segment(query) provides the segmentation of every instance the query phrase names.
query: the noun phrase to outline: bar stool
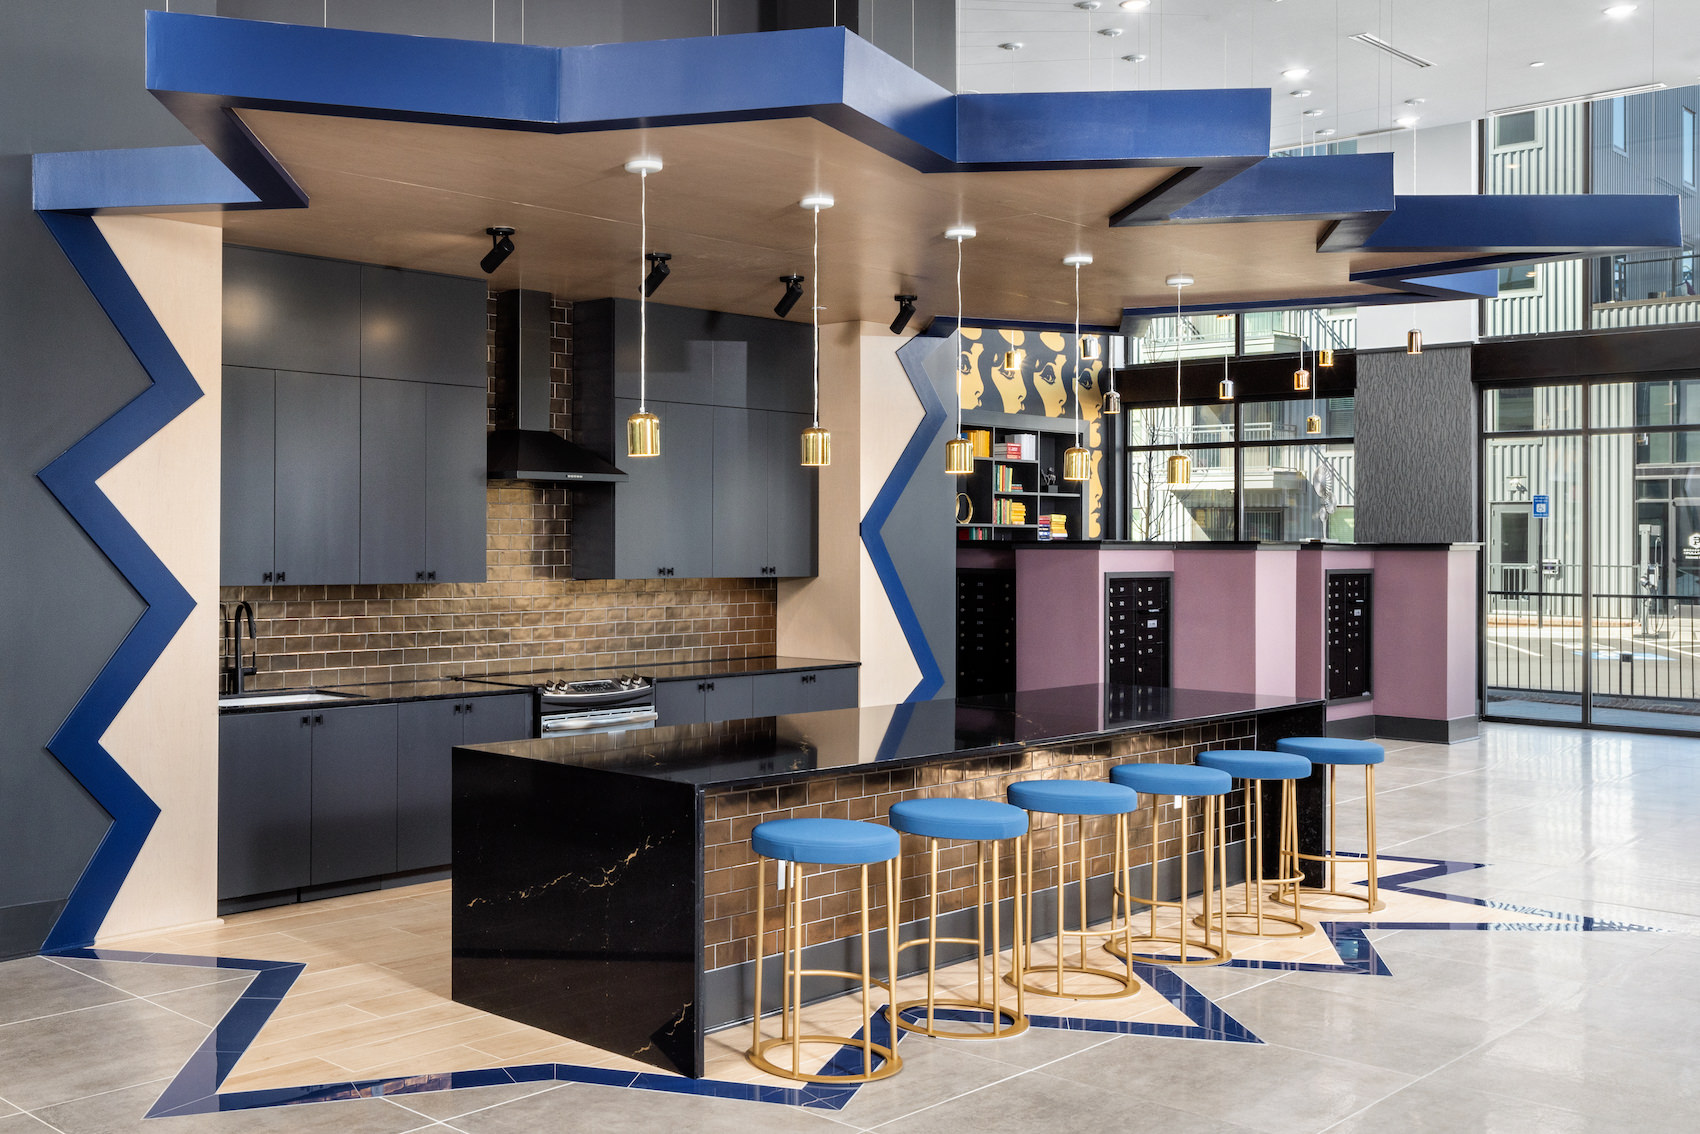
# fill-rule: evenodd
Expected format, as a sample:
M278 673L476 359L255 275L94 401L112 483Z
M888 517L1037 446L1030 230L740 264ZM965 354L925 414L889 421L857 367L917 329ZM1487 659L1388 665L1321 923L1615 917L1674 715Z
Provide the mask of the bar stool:
M888 810L891 829L927 839L928 918L926 935L898 943L897 950L926 946L926 997L897 1004L895 990L886 1013L894 1026L932 1036L968 1039L1011 1037L1028 1029L1021 985L1016 983L1014 1008L1004 1007L998 960L1002 950L1000 916L1000 842L1013 839L1014 880L1011 972L1018 968L1022 920L1022 884L1021 851L1029 826L1028 813L1004 802L963 798L928 798L899 801ZM971 841L976 844L975 877L976 891L975 936L940 937L938 927L939 899L939 845L941 840ZM938 945L965 944L975 947L976 999L937 997ZM991 1013L991 1028L987 1032L940 1028L935 1016L938 1005ZM925 1025L902 1018L903 1011L925 1005ZM987 924L989 913L991 996L987 998Z
M1240 911L1220 911L1225 923L1252 921L1251 929L1234 931L1256 936L1304 936L1316 928L1301 918L1298 888L1304 879L1296 858L1298 852L1295 781L1311 775L1311 761L1295 754L1249 750L1219 750L1200 753L1195 760L1201 766L1220 770L1241 781L1246 819L1245 860L1245 902ZM1261 785L1264 780L1281 781L1280 816L1278 826L1278 877L1264 878L1262 846L1263 828ZM1291 914L1265 912L1265 886L1276 884L1278 893L1291 892ZM1287 927L1283 929L1266 928L1267 921Z
M1225 878L1225 794L1231 789L1232 779L1226 772L1207 767L1153 763L1135 763L1114 766L1109 773L1114 783L1153 797L1174 797L1180 805L1180 896L1173 902L1157 898L1158 855L1158 800L1153 800L1150 855L1150 892L1145 898L1126 893L1127 922L1131 925L1133 901L1147 906L1150 916L1148 931L1143 937L1127 937L1126 959L1178 966L1221 964L1231 960L1221 920L1213 915L1213 901L1218 867ZM1201 940L1192 940L1188 931L1187 902L1190 894L1187 845L1190 832L1185 799L1203 799L1203 926ZM1158 933L1157 912L1160 907L1178 909L1180 918L1175 935ZM1175 944L1179 947L1178 955L1133 952L1133 945ZM1120 956L1113 942L1106 946L1112 954ZM1121 880L1124 887L1130 886L1130 876Z
M1030 968L1033 936L1033 838L1028 837L1026 852L1027 881L1025 935L1009 978L1017 987L1036 994L1078 1000L1118 998L1135 994L1140 987L1129 958L1121 972L1086 965L1087 938L1107 939L1114 929L1089 931L1087 895L1086 819L1096 816L1113 816L1112 893L1124 892L1127 868L1127 816L1137 808L1137 794L1120 785L1098 781L1044 779L1018 782L1008 786L1008 802L1026 812L1056 815L1057 835L1056 961L1053 986L1037 983L1040 970ZM1078 928L1072 932L1065 929L1067 850L1063 826L1069 816L1076 820ZM1090 992L1068 989L1066 974L1089 975L1112 980L1117 986L1108 992ZM1065 943L1071 937L1080 945L1077 964L1065 963ZM1122 933L1131 940L1124 909ZM1121 892L1115 889L1117 878L1123 883ZM1111 927L1117 921L1112 904Z
M1385 760L1385 748L1373 742L1329 737L1297 737L1279 740L1276 747L1279 751L1301 756L1328 767L1328 850L1326 854L1297 854L1299 861L1327 862L1326 886L1322 888L1299 887L1303 897L1334 897L1364 904L1366 912L1381 910L1386 904L1378 898L1376 819L1374 780L1375 766ZM1339 855L1336 848L1336 773L1339 766L1363 766L1365 774L1365 826L1368 868L1367 893L1342 890L1337 886L1336 867L1339 862L1356 860ZM1304 908L1315 911L1337 911L1337 907L1304 902Z
M802 818L765 821L752 829L751 845L758 857L753 1041L747 1057L754 1066L780 1077L810 1082L859 1083L890 1077L902 1067L894 1046L873 1043L872 977L870 961L869 865L883 862L886 868L888 973L896 972L896 861L901 849L901 837L888 827L868 822L823 818ZM831 866L860 865L861 972L803 968L803 864ZM863 1023L861 1038L801 1033L802 980L803 976L833 976L860 981ZM762 1038L762 1007L766 862L770 858L780 862L785 918L782 952L782 1029L779 1038ZM801 1065L802 1044L829 1044L862 1048L862 1072L806 1074ZM789 1069L773 1063L766 1053L781 1045L790 1045L791 1056ZM885 1061L878 1067L873 1066L876 1054Z

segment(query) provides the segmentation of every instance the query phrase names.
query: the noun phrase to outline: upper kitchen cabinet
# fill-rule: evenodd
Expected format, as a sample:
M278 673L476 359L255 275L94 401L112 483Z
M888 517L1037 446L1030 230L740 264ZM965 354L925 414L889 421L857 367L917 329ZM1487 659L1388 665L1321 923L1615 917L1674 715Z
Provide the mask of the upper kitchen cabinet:
M661 457L632 460L624 455L625 420L638 405L638 303L607 299L574 304L574 441L615 462L629 475L627 482L579 491L575 496L572 563L575 578L728 577L808 576L816 572L816 471L800 466L800 431L809 424L812 358L809 326L652 304L648 308L648 407L661 418Z
M484 281L361 264L359 275L359 374L368 377L451 384L485 389L487 382L487 293Z
M353 263L248 248L226 247L224 254L223 359L226 365L330 374L354 375L360 373L361 339L361 266Z
M360 582L481 582L486 578L485 397L483 388L361 378L360 434Z
M360 389L358 380L343 376L226 366L223 395L223 454L221 464L221 585L330 584L357 581L360 562Z

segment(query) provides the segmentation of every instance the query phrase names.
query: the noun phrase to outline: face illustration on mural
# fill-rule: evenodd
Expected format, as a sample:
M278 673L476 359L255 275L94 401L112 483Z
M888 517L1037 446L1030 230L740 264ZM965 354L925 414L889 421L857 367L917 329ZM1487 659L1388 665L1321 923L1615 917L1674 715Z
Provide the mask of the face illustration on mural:
M1062 417L1068 405L1068 389L1073 376L1068 364L1067 354L1063 353L1065 340L1061 334L1046 332L1039 335L1040 344L1053 356L1043 364L1036 364L1034 374L1034 386L1043 405L1045 415L1049 417Z
M992 381L1001 398L1002 412L1012 414L1023 412L1028 388L1025 376L1020 370L1012 376L1005 373L1001 368L1003 360L1002 352L995 352L989 360ZM1021 350L1025 337L1022 331L1005 331L1000 335L1007 341L1009 350Z
M983 342L971 341L959 355L958 367L959 371L961 408L969 410L980 408L984 397L984 382L980 372L980 361L985 349ZM964 330L964 337L978 337L978 330L970 331Z

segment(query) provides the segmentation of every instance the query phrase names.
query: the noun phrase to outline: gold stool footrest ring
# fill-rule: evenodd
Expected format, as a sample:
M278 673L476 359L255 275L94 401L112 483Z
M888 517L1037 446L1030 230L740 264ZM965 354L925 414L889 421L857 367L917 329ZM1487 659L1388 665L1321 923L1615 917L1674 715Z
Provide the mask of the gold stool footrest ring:
M894 1075L901 1069L902 1061L892 1048L878 1044L870 1045L873 1055L882 1059L884 1063L867 1073L825 1074L794 1073L788 1068L781 1068L766 1057L768 1050L782 1046L789 1048L793 1042L791 1037L767 1038L754 1050L746 1054L752 1064L770 1074L787 1079L819 1083L857 1083L877 1081ZM863 1042L850 1037L815 1034L808 1034L797 1037L798 1044L829 1044L852 1049L858 1057L862 1054Z
M1105 944L1104 948L1115 957L1168 966L1199 966L1223 964L1231 960L1232 955L1225 945L1214 945L1198 939L1187 938L1184 943L1180 937L1153 936L1133 937L1130 945L1185 945L1188 955L1178 957L1171 955L1141 952L1136 949L1124 952L1120 938ZM1201 957L1194 957L1190 954L1194 949L1206 954Z
M1029 992L1050 997L1074 1000L1104 1000L1120 998L1136 994L1143 987L1139 981L1126 973L1087 966L1064 964L1062 973L1099 977L1116 983L1115 989L1103 992L1088 992L1059 989L1054 982L1058 969L1054 964L1016 971L1006 975L1006 981ZM1037 983L1031 978L1048 974L1053 978L1051 984Z
M980 1002L972 1000L935 998L932 1003L935 1008L965 1009L987 1013L992 1017L991 1029L986 1031L970 1031L939 1027L936 1017L931 1026L904 1019L902 1013L912 1010L926 1011L928 1002L924 999L912 1000L887 1006L888 1020L903 1030L940 1038L965 1039L999 1039L1012 1037L1026 1031L1030 1025L1027 1016L1009 1007L996 1006L989 1002Z

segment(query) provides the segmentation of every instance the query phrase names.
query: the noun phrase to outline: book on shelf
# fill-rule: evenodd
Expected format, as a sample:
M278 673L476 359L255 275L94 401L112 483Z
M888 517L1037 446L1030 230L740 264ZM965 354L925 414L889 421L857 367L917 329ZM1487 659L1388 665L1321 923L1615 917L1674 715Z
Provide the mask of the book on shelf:
M989 429L969 429L965 431L966 438L970 441L973 455L978 458L988 458L992 456L992 435Z
M1020 459L1029 460L1036 460L1038 456L1038 440L1036 434L1027 433L1023 434L1011 434L1006 439L1007 443L1014 451L1011 455Z

